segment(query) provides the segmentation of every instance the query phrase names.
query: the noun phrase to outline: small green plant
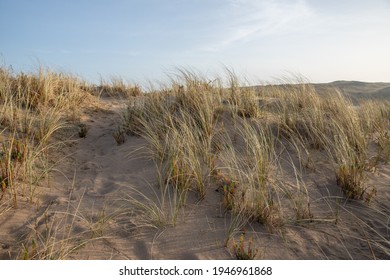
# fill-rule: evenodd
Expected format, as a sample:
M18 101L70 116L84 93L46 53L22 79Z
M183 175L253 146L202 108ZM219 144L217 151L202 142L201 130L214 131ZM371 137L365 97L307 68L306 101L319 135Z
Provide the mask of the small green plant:
M238 245L233 239L233 248L235 255L238 260L254 260L256 256L258 253L258 249L255 249L253 245L253 240L251 236L249 239L248 244L246 248L245 247L245 243L244 239L245 235L244 233L240 236Z

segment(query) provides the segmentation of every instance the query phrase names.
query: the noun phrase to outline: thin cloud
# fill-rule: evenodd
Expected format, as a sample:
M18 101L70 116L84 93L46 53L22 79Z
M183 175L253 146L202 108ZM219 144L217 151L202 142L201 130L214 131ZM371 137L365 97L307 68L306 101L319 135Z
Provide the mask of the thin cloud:
M302 27L302 23L313 17L314 13L305 1L267 1L245 0L231 0L223 13L223 17L228 23L219 29L217 38L220 39L200 48L200 50L205 51L216 52L229 47L238 42L246 42L262 36L268 36L285 32L293 29Z

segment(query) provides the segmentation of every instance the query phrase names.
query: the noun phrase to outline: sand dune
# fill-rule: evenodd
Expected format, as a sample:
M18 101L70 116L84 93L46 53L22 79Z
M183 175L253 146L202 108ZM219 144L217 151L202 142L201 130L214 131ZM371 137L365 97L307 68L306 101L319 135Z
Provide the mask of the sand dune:
M321 84L315 84L316 89L320 91L320 92L330 88L336 88L341 90L345 94L350 97L355 99L362 98L386 99L390 99L390 83L373 83L353 81L336 81L331 83Z
M368 186L375 186L377 194L369 205L363 201L346 199L335 180L333 167L325 158L324 151L312 151L312 166L302 170L302 178L309 195L311 216L306 219L297 219L288 206L283 211L283 221L272 230L266 225L256 222L250 222L226 209L224 202L224 195L215 180L206 186L204 199L199 199L199 194L190 190L185 205L175 210L173 190L163 194L158 186L158 167L147 151L148 143L144 138L136 136L126 136L126 142L118 146L113 136L116 132L128 102L117 96L103 96L82 112L80 121L85 124L88 130L85 138L79 138L77 125L70 125L56 132L55 141L62 141L64 145L54 151L50 159L53 166L48 180L41 181L36 188L34 204L22 198L16 208L9 207L3 199L0 212L0 259L27 258L40 248L42 258L51 257L70 259L235 259L237 254L234 248L233 239L237 243L241 236L252 237L253 246L257 251L255 258L276 259L390 259L389 235L390 165L380 162L372 169L365 172ZM389 84L371 84L352 82L336 82L326 86L340 87L345 93L376 97L388 95ZM293 151L288 147L277 147L280 172L274 179L283 181L286 186L296 186L297 178L291 161L299 165L297 157L291 158ZM281 196L279 200L291 202L287 196ZM274 185L278 181L269 181Z

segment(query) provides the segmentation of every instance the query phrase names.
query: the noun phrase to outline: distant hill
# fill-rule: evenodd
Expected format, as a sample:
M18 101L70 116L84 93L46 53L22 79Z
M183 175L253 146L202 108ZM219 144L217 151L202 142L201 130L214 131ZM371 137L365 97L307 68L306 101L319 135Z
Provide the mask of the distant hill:
M390 83L382 83L378 82L374 83L361 82L357 81L334 81L336 82L317 84L313 84L319 93L324 93L332 89L338 89L348 96L353 99L364 99L368 98L373 99L371 98L378 99L386 99L390 100Z

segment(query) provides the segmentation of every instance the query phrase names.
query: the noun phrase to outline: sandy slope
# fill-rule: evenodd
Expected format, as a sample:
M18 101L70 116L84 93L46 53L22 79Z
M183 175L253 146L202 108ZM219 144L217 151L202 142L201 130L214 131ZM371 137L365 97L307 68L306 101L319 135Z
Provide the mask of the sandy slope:
M118 98L103 98L97 108L86 110L81 119L89 129L86 138L78 138L76 127L62 131L61 138L70 140L53 155L54 168L48 186L44 181L38 189L36 203L21 202L18 209L9 209L0 215L0 259L23 257L20 253L21 243L33 238L38 239L34 231L39 232L42 239L50 240L47 229L56 229L56 246L70 248L75 244L79 244L76 250L65 253L65 258L80 259L235 259L230 241L226 248L224 244L233 220L229 213L223 209L221 195L214 186L208 188L205 200L198 201L195 194L189 194L188 204L180 210L175 226L168 224L156 229L129 204L127 213L122 212L124 204L121 200L129 195L136 195L135 189L158 203L157 173L154 162L145 156L145 140L137 137L129 137L123 145L117 146L113 135L120 118L120 111L126 104ZM388 244L389 229L390 165L381 165L373 172L368 173L369 183L376 186L378 195L370 205L360 202L341 201L333 198L341 193L335 184L331 168L318 158L316 171L305 171L305 177L312 201L311 206L315 222L286 222L280 229L272 233L263 226L255 223L245 227L246 233L254 238L258 258L275 259L345 259L390 258L383 251L389 252L390 248L378 249L377 244ZM61 243L61 236L70 242Z

